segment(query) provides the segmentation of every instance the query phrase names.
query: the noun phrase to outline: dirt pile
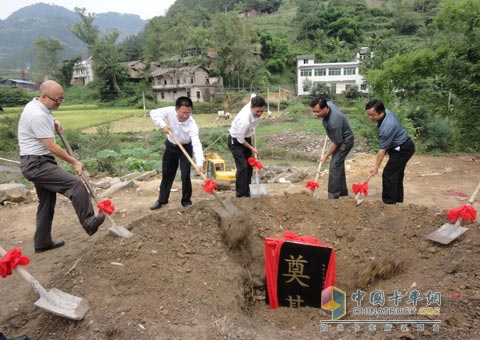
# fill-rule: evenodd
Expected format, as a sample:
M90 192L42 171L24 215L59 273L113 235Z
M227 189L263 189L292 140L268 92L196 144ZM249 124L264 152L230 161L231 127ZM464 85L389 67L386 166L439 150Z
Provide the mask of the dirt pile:
M265 301L265 282L263 258L263 238L280 237L286 229L301 235L313 236L334 247L337 264L337 287L349 292L359 289L370 291L381 289L390 295L395 289L405 293L414 288L422 292L442 291L441 313L438 317L442 322L438 338L478 339L478 330L474 323L480 315L480 296L478 255L480 251L480 234L477 227L470 230L467 239L450 246L439 246L426 241L423 236L444 223L444 217L425 207L413 205L386 206L367 201L357 208L352 198L337 200L311 199L309 193L302 192L251 199L237 199L233 202L244 211L253 225L247 241L239 248L232 249L225 244L219 217L212 208L217 203L213 199L201 201L186 209L161 210L132 222L129 227L135 236L126 240L107 234L78 250L78 254L59 260L48 285L88 299L91 307L84 320L77 322L50 315L32 306L33 297L20 301L1 324L7 334L28 333L32 339L283 339L339 338L335 328L321 334L320 323L331 315L319 309L310 308L270 310ZM434 333L427 325L425 331L419 332L411 326L408 332L395 330L387 334L381 329L374 333L365 328L356 332L346 326L342 339L367 338L389 339L410 338L427 338ZM352 311L353 301L347 299L347 310ZM345 318L355 318L349 312Z

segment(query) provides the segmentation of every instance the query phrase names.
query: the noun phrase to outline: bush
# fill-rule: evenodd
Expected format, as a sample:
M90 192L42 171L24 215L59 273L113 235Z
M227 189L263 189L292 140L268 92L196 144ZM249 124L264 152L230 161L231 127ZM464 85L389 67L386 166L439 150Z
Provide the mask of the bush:
M23 106L27 104L33 97L38 96L38 92L32 92L17 88L5 87L0 87L0 104L4 107L14 107Z

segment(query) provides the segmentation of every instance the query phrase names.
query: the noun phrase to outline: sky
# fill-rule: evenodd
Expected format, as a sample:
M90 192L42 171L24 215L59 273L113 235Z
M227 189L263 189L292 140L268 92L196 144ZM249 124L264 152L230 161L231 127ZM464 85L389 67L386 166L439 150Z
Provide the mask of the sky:
M72 11L77 7L86 9L88 13L93 13L97 14L109 12L114 12L139 15L142 19L146 20L156 16L164 16L169 7L176 1L174 0L88 0L9 0L0 0L0 19L3 20L18 9L34 4L42 2L48 4L52 4L64 7Z

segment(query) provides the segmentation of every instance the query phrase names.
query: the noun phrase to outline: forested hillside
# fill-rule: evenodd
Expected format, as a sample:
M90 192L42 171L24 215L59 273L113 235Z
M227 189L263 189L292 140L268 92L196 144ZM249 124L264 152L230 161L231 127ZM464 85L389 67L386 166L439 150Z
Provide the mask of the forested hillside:
M100 100L111 101L120 98L127 93L130 99L136 97L126 90L125 74L119 66L122 61L141 60L147 63L156 62L175 67L183 64L164 62L174 55L188 56L191 63L201 63L223 78L226 91L266 91L268 86L282 86L295 93L296 55L313 54L317 62L350 61L360 47L367 47L373 57L363 62L361 71L370 86L370 96L381 98L405 121L413 137L419 141L424 151L480 151L480 39L480 2L476 0L334 0L327 1L309 0L177 0L165 16L153 17L138 35L131 35L121 43L117 34L104 32L96 28L95 16L87 12L77 13L80 18L75 36L84 43L93 59L94 69L100 71L96 85ZM329 95L328 88L312 88L313 93ZM63 52L70 51L61 38L55 38L60 41ZM353 90L347 97L354 99L361 95ZM24 43L24 53L32 45ZM146 80L143 88L152 87ZM81 32L94 32L89 37ZM255 54L263 58L251 58Z
M49 39L54 38L60 42L62 48L60 60L71 58L77 56L86 56L88 48L68 29L74 24L80 21L80 17L74 12L60 6L39 3L23 8L13 13L6 20L0 20L0 68L8 68L12 69L19 68L35 70L35 42L41 38ZM122 15L118 13L107 13L96 16L94 23L103 33L115 28L120 31L119 41L123 41L128 36L137 34L144 28L146 21L135 15Z

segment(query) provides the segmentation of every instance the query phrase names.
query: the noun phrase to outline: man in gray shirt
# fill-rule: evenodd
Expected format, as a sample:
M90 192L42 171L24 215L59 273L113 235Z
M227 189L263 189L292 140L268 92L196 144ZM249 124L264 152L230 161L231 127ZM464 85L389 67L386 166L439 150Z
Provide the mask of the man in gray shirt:
M57 248L64 245L64 241L53 241L51 233L56 201L56 194L60 193L70 199L80 222L82 226L89 236L93 235L106 218L103 214L95 215L88 191L80 179L57 166L55 156L71 164L77 174L81 174L84 165L64 151L55 141L55 132L62 129L60 123L54 119L51 109L57 109L64 100L64 90L56 81L47 80L40 87L40 96L35 98L26 105L21 115L18 126L18 136L22 173L26 178L34 183L39 201L36 218L36 229L34 237L34 246L37 253Z
M328 198L337 199L341 196L348 196L348 189L346 184L345 163L346 158L354 144L354 136L347 119L337 106L335 106L332 102L322 98L317 97L312 100L310 105L316 118L323 118L322 122L328 137L332 142L328 150L322 157L320 161L323 162L332 154L329 170L328 191Z
M368 102L365 108L371 121L377 123L377 130L379 138L379 150L377 153L376 161L370 172L373 175L377 174L384 157L388 153L389 159L382 173L382 199L385 204L394 204L403 202L404 195L403 182L406 165L415 152L415 146L404 128L396 117L393 112L385 109L384 104L380 101L375 99Z

